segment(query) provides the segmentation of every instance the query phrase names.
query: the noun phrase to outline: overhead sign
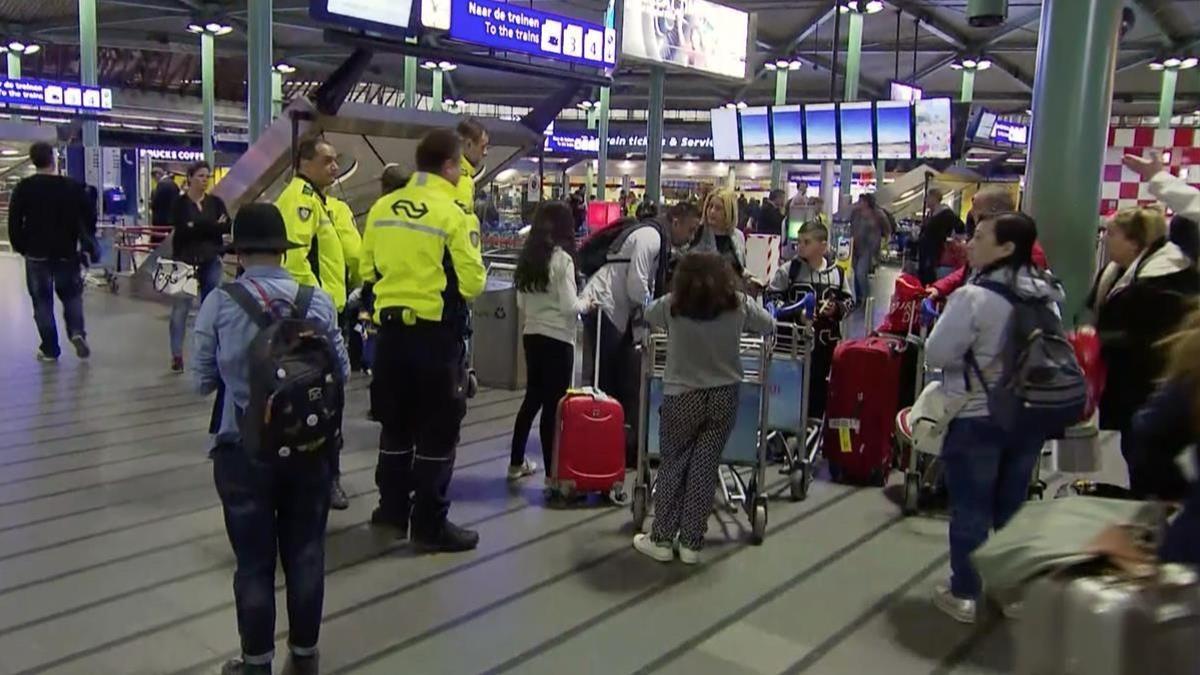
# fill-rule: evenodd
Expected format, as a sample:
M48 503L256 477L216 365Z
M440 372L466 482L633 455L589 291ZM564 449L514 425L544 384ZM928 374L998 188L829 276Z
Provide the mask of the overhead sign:
M622 55L653 63L675 66L738 79L745 79L750 35L750 15L746 12L705 0L624 0L622 25Z
M310 0L310 15L317 20L341 24L350 28L386 34L390 33L407 34L411 22L414 0Z
M713 148L713 140L709 129L703 125L698 125L693 129L669 129L664 132L663 145L665 153L680 155L689 154L701 157L711 157ZM595 132L583 130L556 130L545 137L545 150L550 153L596 155L599 151L599 137ZM647 136L643 130L639 132L624 133L620 131L610 131L608 146L609 154L619 156L626 154L645 154L647 150Z
M611 67L616 63L616 32L598 24L493 0L452 0L449 34L453 39L503 50L517 51L554 60L599 67Z
M203 151L194 149L178 148L139 148L138 152L140 157L144 159L174 162L195 162L204 160L205 158Z
M48 107L89 112L111 111L113 107L113 95L111 89L32 79L0 80L0 102L40 107Z

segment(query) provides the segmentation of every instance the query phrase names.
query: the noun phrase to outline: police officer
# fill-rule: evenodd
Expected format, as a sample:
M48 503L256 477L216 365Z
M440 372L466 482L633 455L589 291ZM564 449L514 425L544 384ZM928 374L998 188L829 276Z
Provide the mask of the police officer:
M371 387L372 413L383 424L376 477L381 503L372 516L372 524L396 527L401 538L410 533L414 545L424 550L459 551L474 549L479 535L447 521L449 487L461 423L466 411L463 324L467 303L483 291L485 276L477 232L471 229L468 210L456 202L456 189L461 173L462 142L453 130L433 130L420 141L416 151L416 172L405 187L383 196L369 212L360 267L366 283L373 284L375 319L380 326Z
M475 183L474 178L478 173L486 157L490 139L487 131L479 121L469 117L462 120L457 126L457 132L462 141L461 175L457 183L456 200L466 209L471 210L475 202ZM469 215L472 231L480 232L480 220L472 209Z
M337 155L333 146L323 139L313 138L301 142L297 150L298 160L296 174L275 203L283 216L289 240L299 245L285 254L284 267L299 284L321 287L331 298L339 315L344 311L347 299L347 277L346 258L335 220L333 207L326 191L336 180L338 173ZM335 452L331 508L342 510L348 508L348 498L340 484L339 458Z

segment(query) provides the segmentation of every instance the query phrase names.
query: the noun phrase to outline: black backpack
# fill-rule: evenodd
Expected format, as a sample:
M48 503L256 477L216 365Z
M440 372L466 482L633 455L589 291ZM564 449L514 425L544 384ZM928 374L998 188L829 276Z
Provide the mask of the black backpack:
M260 329L248 347L250 395L246 408L238 410L238 424L244 448L253 455L264 458L325 457L340 449L344 388L339 361L324 329L307 316L314 292L314 287L301 285L289 313L281 317L260 302L245 285L235 282L223 285L222 290L235 300Z
M1012 306L1009 332L1001 356L1003 368L1000 380L988 388L983 378L981 368L973 354L968 352L967 363L984 385L987 393L989 413L998 426L1008 431L1033 430L1054 437L1079 421L1083 414L1087 400L1087 384L1073 347L1066 337L1061 319L1042 298L1023 298L1005 283L984 280L973 282L1004 297Z
M670 245L662 226L654 219L623 218L596 232L583 243L577 254L577 265L580 272L586 277L590 278L606 265L613 263L629 263L631 259L617 257L621 249L632 234L640 229L648 227L654 228L659 233L662 244L656 265L653 283L653 293L656 298L666 293L667 264L670 257Z

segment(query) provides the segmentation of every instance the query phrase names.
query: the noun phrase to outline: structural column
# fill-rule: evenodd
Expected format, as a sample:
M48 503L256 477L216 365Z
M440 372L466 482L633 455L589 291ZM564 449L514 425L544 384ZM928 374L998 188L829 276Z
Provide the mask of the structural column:
M663 152L663 127L665 96L665 70L659 66L651 66L650 71L647 136L646 183L645 189L646 203L657 204L661 199L661 168Z
M781 106L786 104L786 97L788 82L788 75L789 71L787 67L780 67L776 63L776 85L774 102L776 106ZM777 159L772 162L771 169L771 186L772 190L779 189L783 186L782 169L782 162Z
M1063 281L1067 294L1067 305L1062 315L1071 322L1078 318L1091 284L1100 199L1101 178L1108 131L1122 6L1122 0L1044 0L1040 25L1033 98L1033 116L1026 174L1025 210L1040 224L1039 235L1055 273Z
M273 121L281 115L283 104L283 74L276 70L272 70L271 77L271 120Z
M973 94L975 82L976 72L975 68L965 68L960 72L962 73L961 86L960 101L970 103L973 99Z
M79 0L80 62L80 84L87 86L97 86L97 37L96 0ZM99 187L101 183L100 168L100 150L98 126L95 120L85 119L82 125L85 166L85 181L89 184Z
M436 112L442 111L443 107L442 103L443 95L444 73L441 68L435 68L432 72L432 94L431 109Z
M21 55L9 50L7 54L7 79L21 79Z
M847 57L845 75L844 101L855 101L858 97L864 15L858 11L850 11L848 15L849 23ZM840 179L840 199L835 212L841 209L843 202L847 201L850 194L853 176L853 161L844 159L841 164Z
M201 77L203 134L202 145L205 159L210 165L214 165L215 156L214 149L215 121L214 117L215 105L215 37L210 31L206 31L200 35L201 43Z
M1179 72L1178 68L1163 68L1162 73L1162 83L1159 106L1159 120L1158 129L1170 129L1174 106L1177 82Z
M597 183L596 192L596 199L603 202L606 198L607 172L609 132L610 100L610 88L603 85L600 89L599 111L597 124L598 144L598 158L596 176Z
M418 59L414 56L405 56L404 61L404 99L403 106L407 108L416 108L417 71L418 67ZM415 38L408 38L406 41L411 44L416 42Z
M255 0L248 5L248 22L247 65L249 138L251 143L255 142L272 121L273 31L272 15L273 9L273 0Z

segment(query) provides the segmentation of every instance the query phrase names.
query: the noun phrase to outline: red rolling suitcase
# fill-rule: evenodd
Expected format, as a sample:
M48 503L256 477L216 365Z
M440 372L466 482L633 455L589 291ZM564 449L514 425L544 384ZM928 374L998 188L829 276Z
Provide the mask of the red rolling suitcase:
M620 403L594 386L581 389L572 389L560 400L557 411L556 433L548 482L548 490L551 497L567 498L575 495L591 493L608 493L614 501L623 501L626 460L625 456L626 438L624 412ZM599 326L602 322L598 310L595 382L599 383Z
M887 337L869 337L862 339L844 340L835 349L830 373L823 452L834 480L856 483L884 485L892 466L893 452L892 435L899 404L902 365L907 346L903 338Z

